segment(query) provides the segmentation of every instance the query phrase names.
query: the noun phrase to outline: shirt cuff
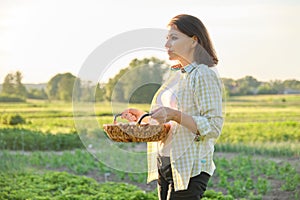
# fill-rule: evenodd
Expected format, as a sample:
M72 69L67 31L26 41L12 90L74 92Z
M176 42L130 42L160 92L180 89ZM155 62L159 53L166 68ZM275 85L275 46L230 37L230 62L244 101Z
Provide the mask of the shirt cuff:
M210 124L207 118L203 116L192 116L192 117L195 122L197 126L197 129L200 135L203 136L207 135L208 133L212 131Z

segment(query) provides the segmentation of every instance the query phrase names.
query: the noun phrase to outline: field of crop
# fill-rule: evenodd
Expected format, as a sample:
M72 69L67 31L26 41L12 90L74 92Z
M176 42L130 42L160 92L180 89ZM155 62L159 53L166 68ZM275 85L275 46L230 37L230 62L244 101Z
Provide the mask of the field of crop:
M0 199L27 199L31 198L40 199L156 199L155 182L146 185L146 173L130 173L111 168L98 160L97 144L91 144L86 148L82 143L78 134L78 128L74 121L72 104L61 102L29 101L25 103L0 103L0 177ZM210 182L204 199L300 199L300 95L267 95L265 96L251 96L231 97L225 101L225 122L222 134L217 143L215 158L217 169ZM94 105L94 113L87 116L76 113L78 117L85 119L89 117L96 119L100 126L91 128L86 134L97 137L95 141L107 139L101 128L102 124L111 123L113 119L112 115L128 105L115 105L113 110L110 103L101 103ZM145 144L117 144L120 149L137 149L141 151L145 151ZM7 122L15 116L21 117L25 122L15 125L11 125ZM124 156L120 158L121 162L134 162L133 158ZM150 105L129 105L148 111ZM93 149L96 157L90 154ZM111 153L110 157L119 157Z

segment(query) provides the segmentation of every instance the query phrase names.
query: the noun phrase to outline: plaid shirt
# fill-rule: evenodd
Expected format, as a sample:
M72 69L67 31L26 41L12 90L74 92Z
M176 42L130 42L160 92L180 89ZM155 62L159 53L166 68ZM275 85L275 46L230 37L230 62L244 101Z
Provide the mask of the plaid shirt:
M199 174L203 171L211 175L213 174L215 167L213 160L214 145L218 137L220 136L223 123L222 112L222 86L221 82L214 71L209 68L205 65L192 63L184 68L183 73L177 72L170 72L177 74L176 77L178 77L176 94L177 102L177 109L186 114L191 115L197 125L197 129L201 135L201 139L199 140L197 135L193 133L188 129L180 124L176 124L176 128L172 128L172 140L170 152L170 157L175 191L187 189L190 178ZM148 142L148 182L149 182L158 178L157 166L158 142ZM153 100L152 104L155 104L157 100L156 95ZM167 87L168 81L161 87Z

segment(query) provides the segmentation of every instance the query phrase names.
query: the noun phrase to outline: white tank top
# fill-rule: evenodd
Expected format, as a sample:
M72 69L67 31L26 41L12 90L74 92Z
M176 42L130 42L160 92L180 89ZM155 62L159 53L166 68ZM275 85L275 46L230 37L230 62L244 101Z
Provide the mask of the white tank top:
M177 110L177 98L176 96L178 84L178 79L179 73L173 72L166 82L165 82L157 92L154 97L153 102L152 100L151 110L157 109L159 107L163 106L172 108ZM171 126L170 130L167 137L164 140L157 142L158 148L158 153L162 156L170 156L170 152L172 144L172 132L173 134L176 128L177 124L177 123L173 121L169 121L171 122L168 122ZM156 123L154 122L149 122L152 123Z

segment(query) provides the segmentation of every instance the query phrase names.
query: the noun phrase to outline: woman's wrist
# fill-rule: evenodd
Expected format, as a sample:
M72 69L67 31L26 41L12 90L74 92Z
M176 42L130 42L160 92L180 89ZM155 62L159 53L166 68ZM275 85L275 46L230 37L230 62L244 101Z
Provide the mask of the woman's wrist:
M171 120L176 122L179 123L181 122L181 112L177 110L172 110L172 116Z

